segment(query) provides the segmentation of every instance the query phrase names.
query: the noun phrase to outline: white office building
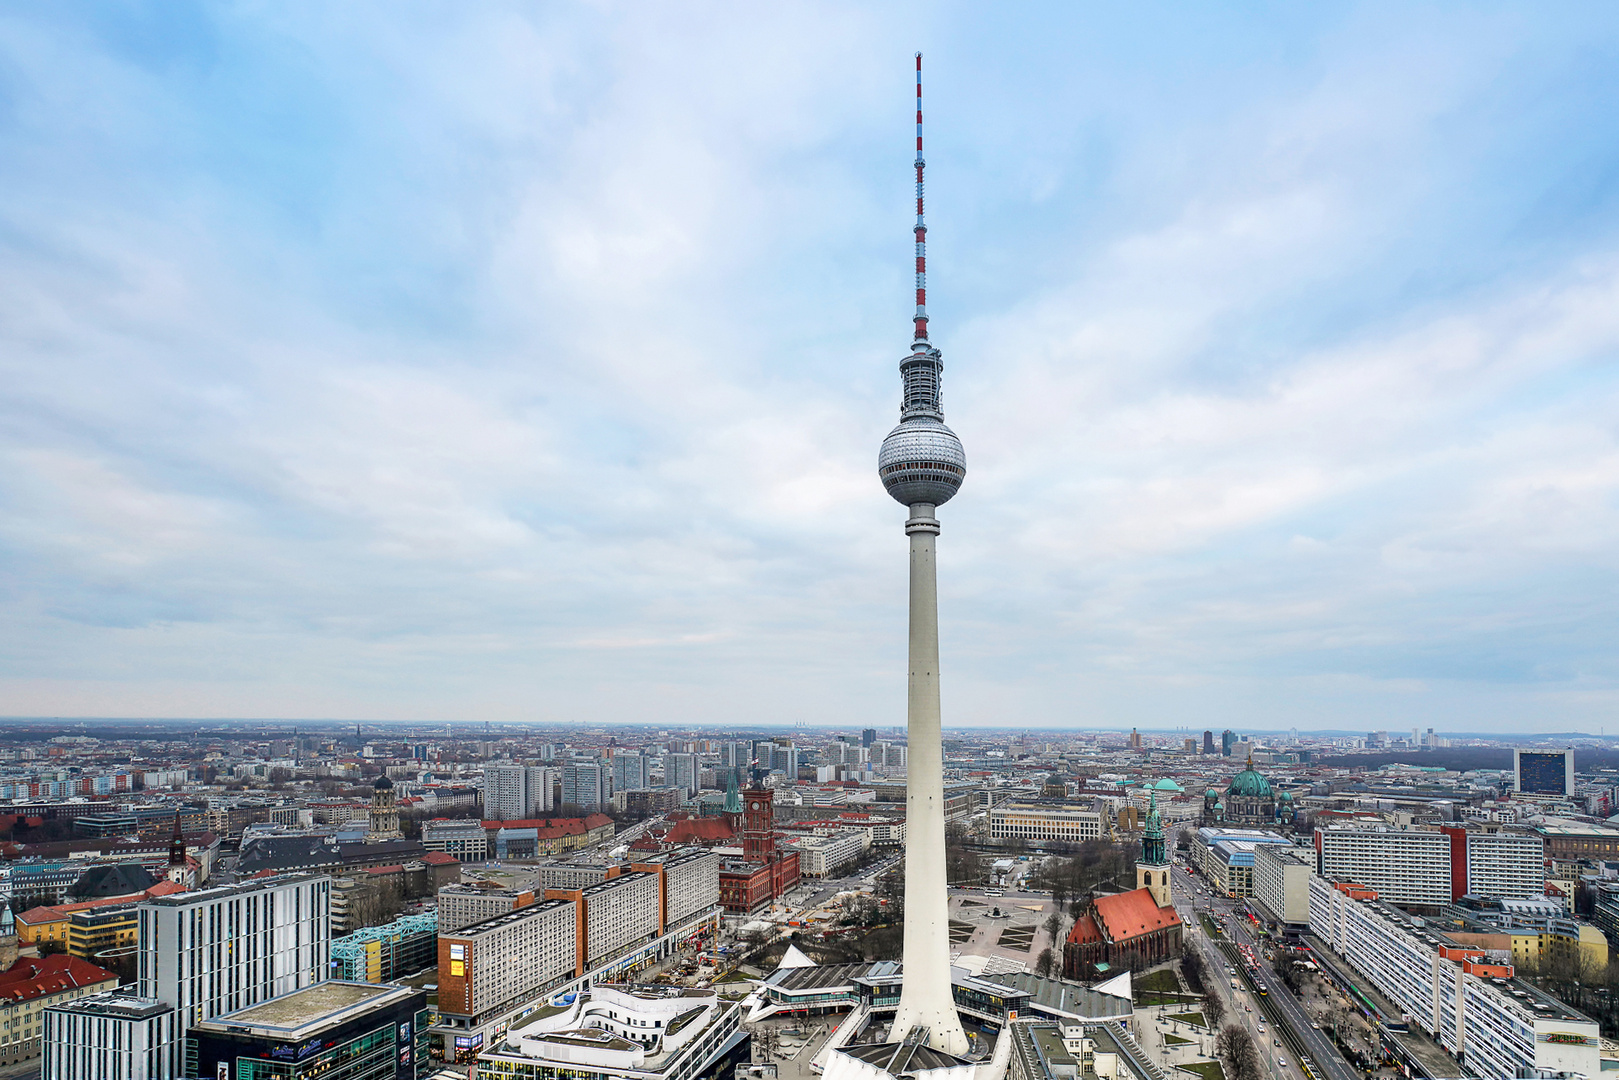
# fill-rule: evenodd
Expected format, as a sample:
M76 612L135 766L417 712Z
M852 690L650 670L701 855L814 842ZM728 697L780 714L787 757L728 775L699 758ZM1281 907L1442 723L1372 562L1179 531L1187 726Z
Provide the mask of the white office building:
M300 873L149 899L138 905L137 993L140 997L157 999L175 1007L185 1027L326 980L330 967L330 877Z
M794 842L800 854L800 868L803 876L809 878L824 878L835 875L845 867L857 862L871 846L870 832L864 829L844 829L827 836L803 836Z
M1037 841L1052 840L1074 842L1101 838L1104 830L1102 813L1057 803L1022 803L1004 802L990 811L990 829L992 838Z
M421 838L424 847L429 851L443 852L452 855L463 863L487 861L489 854L488 834L479 820L461 819L457 820L435 820L423 822Z
M1376 891L1386 902L1401 905L1439 907L1452 902L1451 837L1444 832L1414 829L1325 828L1315 830L1320 875L1332 879L1360 884Z
M1253 895L1272 919L1286 927L1300 928L1309 922L1309 884L1314 872L1314 858L1299 850L1282 844L1259 844L1253 848Z
M174 1080L183 1075L184 1030L173 1006L152 998L109 992L50 1007L44 1013L44 1054L40 1080Z

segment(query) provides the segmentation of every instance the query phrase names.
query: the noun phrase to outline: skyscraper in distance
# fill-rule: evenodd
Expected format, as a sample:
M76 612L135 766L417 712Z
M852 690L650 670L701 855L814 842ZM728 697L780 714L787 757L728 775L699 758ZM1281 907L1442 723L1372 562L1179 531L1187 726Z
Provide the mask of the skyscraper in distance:
M904 528L910 540L907 809L906 858L906 914L903 949L904 983L890 1038L898 1042L925 1028L927 1045L953 1055L964 1055L970 1048L954 1002L950 974L946 883L936 567L937 507L952 499L964 480L967 465L961 441L943 422L941 390L942 354L929 340L926 308L921 53L916 54L916 221L914 226L916 289L911 352L900 362L903 390L899 424L886 436L879 454L879 476L889 494L910 511Z

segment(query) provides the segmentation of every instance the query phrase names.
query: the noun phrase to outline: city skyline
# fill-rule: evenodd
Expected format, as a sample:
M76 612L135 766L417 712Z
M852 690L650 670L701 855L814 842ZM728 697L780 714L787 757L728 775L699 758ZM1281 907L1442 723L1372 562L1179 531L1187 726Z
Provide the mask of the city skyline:
M929 53L936 210L952 222L934 249L936 304L950 311L952 423L972 435L974 475L942 556L944 730L1173 730L1165 716L1214 729L1599 733L1619 699L1614 643L1619 457L1612 425L1619 329L1618 15L1596 6L1529 12L1350 7L1281 14L1026 11L1018 24L961 5L916 18L840 7L623 14L491 6L460 13L44 9L0 18L0 49L14 73L0 111L0 296L0 459L0 710L20 716L310 719L754 726L902 725L903 602L888 502L871 482L870 434L891 427L892 328L908 314L905 59Z

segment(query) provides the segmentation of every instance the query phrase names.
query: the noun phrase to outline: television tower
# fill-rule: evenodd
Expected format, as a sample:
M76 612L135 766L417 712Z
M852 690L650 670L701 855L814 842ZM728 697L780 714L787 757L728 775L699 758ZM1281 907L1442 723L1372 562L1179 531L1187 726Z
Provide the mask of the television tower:
M904 388L899 425L886 436L879 454L879 476L889 494L910 510L905 529L910 541L909 671L907 713L906 911L903 956L904 981L890 1040L898 1043L925 1028L929 1046L960 1057L970 1048L953 999L949 958L935 544L940 528L934 510L957 493L966 473L965 453L959 438L944 424L941 403L941 352L929 342L925 280L924 165L922 135L922 57L916 54L916 296L912 350L899 364Z

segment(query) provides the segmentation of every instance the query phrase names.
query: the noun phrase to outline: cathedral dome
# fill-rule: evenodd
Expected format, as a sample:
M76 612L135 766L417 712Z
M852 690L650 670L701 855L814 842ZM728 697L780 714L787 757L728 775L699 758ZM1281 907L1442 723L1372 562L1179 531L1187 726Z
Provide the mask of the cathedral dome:
M1250 767L1236 775L1227 790L1227 795L1247 797L1272 797L1273 791L1270 782L1262 775Z

